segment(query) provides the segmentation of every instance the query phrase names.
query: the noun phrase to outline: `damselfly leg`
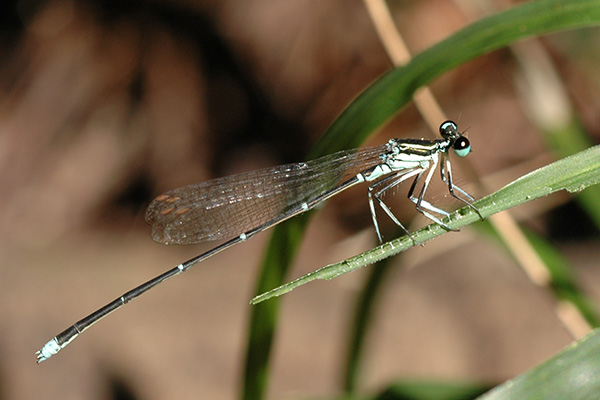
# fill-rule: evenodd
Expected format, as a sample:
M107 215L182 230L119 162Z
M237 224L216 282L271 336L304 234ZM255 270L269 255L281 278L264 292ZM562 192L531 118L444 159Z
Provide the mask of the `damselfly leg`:
M456 231L457 230L450 227L431 212L447 217L451 214L446 211L432 205L431 203L424 199L425 194L428 188L434 172L438 164L439 156L436 154L431 157L431 163L423 182L422 186L417 197L414 196L414 192L420 181L425 171L424 171L415 178L408 193L408 197L416 206L417 211L418 211L426 217L442 226L448 230Z
M443 182L447 185L450 195L460 201L464 203L477 213L482 221L484 220L480 212L472 203L475 199L465 191L453 183L451 164L447 154L442 154L443 160L440 168L441 178ZM461 193L466 199L456 194L455 190Z
M368 200L374 226L380 243L383 242L382 236L379 227L376 214L373 198L375 198L380 206L395 224L399 226L413 241L416 244L411 234L397 218L381 198L383 193L416 175L420 174L426 169L420 168L413 170L405 170L384 178L369 186L368 191Z

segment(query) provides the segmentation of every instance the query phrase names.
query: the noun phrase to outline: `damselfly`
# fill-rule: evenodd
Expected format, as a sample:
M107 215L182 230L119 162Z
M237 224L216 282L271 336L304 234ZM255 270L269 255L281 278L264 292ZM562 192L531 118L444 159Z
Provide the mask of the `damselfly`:
M91 325L167 279L179 274L204 260L281 222L311 209L321 202L358 183L369 182L368 201L373 222L378 238L382 240L376 213L376 203L399 226L410 236L411 235L382 200L382 195L390 189L409 179L414 178L407 197L415 204L418 211L436 223L450 229L440 218L449 216L448 212L436 207L423 198L438 164L442 180L447 186L450 194L478 212L472 204L473 197L453 183L451 166L448 154L450 147L460 157L465 157L470 151L470 143L450 120L440 125L441 139L434 140L416 139L392 139L383 145L340 152L304 163L288 164L216 179L175 189L156 197L147 209L146 220L152 227L152 239L165 244L187 244L224 239L228 240L201 255L187 261L131 290L73 325L53 338L36 353L38 364L57 353Z

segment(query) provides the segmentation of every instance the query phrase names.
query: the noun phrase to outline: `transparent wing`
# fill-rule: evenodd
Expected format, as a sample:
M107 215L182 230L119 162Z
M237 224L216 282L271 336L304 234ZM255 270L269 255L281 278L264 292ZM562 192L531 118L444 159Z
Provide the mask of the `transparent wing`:
M152 225L152 237L155 241L167 244L188 244L235 237L267 222L284 213L312 200L362 171L380 163L382 154L386 149L386 144L362 149L342 151L304 163L287 164L215 179L175 189L156 197L149 206L146 213L146 221Z

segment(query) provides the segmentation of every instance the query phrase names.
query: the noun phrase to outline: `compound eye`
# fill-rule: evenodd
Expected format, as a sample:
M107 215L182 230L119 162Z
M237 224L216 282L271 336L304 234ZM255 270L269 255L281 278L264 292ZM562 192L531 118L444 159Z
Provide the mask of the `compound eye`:
M457 138L452 145L453 148L456 154L460 157L464 157L468 155L471 149L469 140L466 138L461 136L462 137Z
M452 138L458 136L458 129L456 123L450 120L449 120L447 121L446 121L440 125L440 133L443 138L446 139Z

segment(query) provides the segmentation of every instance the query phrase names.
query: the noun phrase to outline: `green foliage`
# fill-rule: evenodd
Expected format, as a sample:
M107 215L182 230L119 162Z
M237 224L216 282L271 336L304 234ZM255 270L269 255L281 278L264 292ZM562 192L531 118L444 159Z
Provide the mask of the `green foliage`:
M537 399L551 400L576 399L582 400L589 399L597 399L600 394L600 330L595 330L584 338L574 343L558 355L516 378L504 383L485 395L479 398L480 400Z

